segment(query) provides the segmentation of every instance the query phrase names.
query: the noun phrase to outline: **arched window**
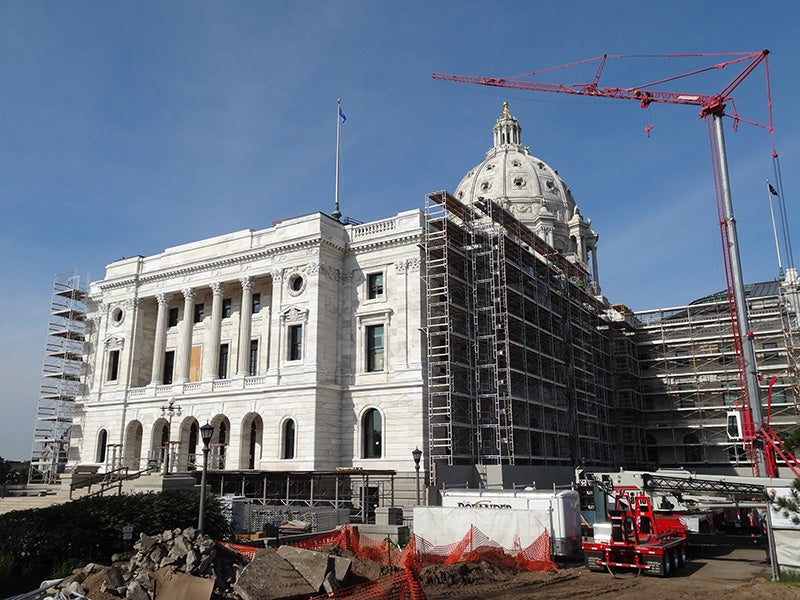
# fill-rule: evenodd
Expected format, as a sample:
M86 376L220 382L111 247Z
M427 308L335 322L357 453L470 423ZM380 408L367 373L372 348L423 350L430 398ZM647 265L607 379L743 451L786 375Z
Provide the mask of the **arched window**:
M282 459L293 459L295 454L295 423L291 418L285 422L283 429L283 446Z
M693 433L690 433L685 435L683 439L685 460L687 463L692 462L702 462L702 449L697 435Z
M107 430L101 429L98 434L97 440L96 455L96 462L101 463L105 462L106 458L107 436Z
M250 427L249 453L248 460L248 466L247 468L251 470L255 468L256 457L255 456L257 448L258 434L258 427L254 419Z
M380 412L373 408L366 411L362 419L362 432L363 458L382 458L382 420Z

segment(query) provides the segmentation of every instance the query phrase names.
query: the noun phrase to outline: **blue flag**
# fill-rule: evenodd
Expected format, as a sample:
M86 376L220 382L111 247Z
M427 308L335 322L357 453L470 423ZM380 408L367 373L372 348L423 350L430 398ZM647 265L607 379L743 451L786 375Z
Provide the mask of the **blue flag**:
M342 124L343 123L346 121L346 117L342 111L341 107L340 105L338 110L341 120Z

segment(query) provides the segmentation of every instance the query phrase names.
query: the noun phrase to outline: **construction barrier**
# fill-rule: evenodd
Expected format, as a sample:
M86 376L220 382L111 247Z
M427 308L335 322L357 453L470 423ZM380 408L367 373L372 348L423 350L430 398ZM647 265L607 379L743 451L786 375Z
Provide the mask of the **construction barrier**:
M362 535L346 524L338 529L291 545L298 548L316 550L325 546L334 545L361 557L383 565L390 565L403 570L363 584L322 594L311 598L333 598L343 600L426 600L418 576L421 570L429 566L483 561L489 564L532 571L548 572L557 568L550 556L550 542L548 532L544 532L529 546L512 551L503 548L475 527L471 528L460 542L443 546L435 546L416 535L401 551L387 541L377 541ZM222 543L227 547L250 559L259 548L242 544Z

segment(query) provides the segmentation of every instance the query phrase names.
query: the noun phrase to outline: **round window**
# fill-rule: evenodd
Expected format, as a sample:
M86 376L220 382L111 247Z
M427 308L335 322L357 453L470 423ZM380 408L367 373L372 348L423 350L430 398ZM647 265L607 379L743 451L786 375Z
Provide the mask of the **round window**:
M124 313L122 309L117 307L112 310L111 317L113 324L118 325L122 322L124 317Z
M305 286L305 281L303 277L299 275L292 275L289 280L289 289L291 294L296 295L300 293L304 290Z

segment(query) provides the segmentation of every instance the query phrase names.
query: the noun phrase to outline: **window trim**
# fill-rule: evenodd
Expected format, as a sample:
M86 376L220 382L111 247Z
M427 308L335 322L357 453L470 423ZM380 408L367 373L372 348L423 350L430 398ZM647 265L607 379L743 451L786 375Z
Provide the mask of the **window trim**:
M202 324L205 318L205 304L201 302L194 304L193 313L193 324Z
M382 373L387 373L389 369L389 357L391 322L393 311L390 307L384 309L368 311L356 315L358 344L357 349L357 372L361 374L372 375ZM383 336L383 350L384 356L383 369L379 371L368 371L367 368L367 327L381 325L384 327Z
M295 306L285 309L281 315L281 332L280 359L282 364L288 366L297 366L305 363L308 352L306 341L308 328L309 310ZM295 326L300 326L302 335L300 351L300 357L296 359L290 358L290 328Z
M365 272L364 294L365 302L373 302L384 301L386 298L386 274L385 270L377 270L373 271ZM372 291L371 278L375 277L379 275L381 279L380 292L372 296Z

